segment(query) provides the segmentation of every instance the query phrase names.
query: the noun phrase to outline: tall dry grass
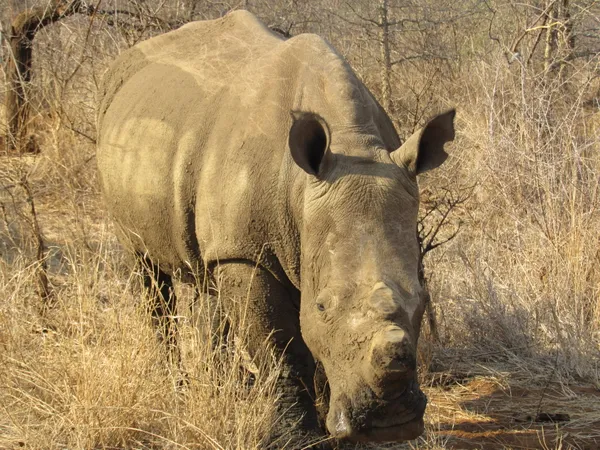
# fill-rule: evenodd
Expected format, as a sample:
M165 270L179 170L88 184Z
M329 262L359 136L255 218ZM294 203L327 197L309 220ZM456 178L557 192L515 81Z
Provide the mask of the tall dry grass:
M138 273L130 273L124 268L110 229L103 224L96 230L93 250L70 243L63 252L64 275L54 278L54 295L51 306L41 315L35 289L36 267L24 257L18 256L10 264L4 263L0 275L0 290L5 293L0 309L0 387L0 448L11 448L24 445L28 448L121 448L125 447L154 448L263 448L274 419L275 383L278 372L278 361L267 348L252 361L253 375L241 368L248 365L247 354L241 346L213 346L214 339L210 339L213 316L212 310L198 303L194 315L184 313L180 328L184 367L188 375L188 385L183 391L176 387L178 374L166 364L167 359L148 320ZM242 342L249 328L231 320L236 342Z
M35 76L30 91L32 105L31 128L42 150L37 156L1 159L0 169L0 448L26 447L35 448L263 448L274 414L274 384L279 365L268 349L251 362L242 345L248 329L243 322L244 301L232 315L235 337L229 346L214 345L214 299L195 299L189 287L178 287L184 301L180 313L184 367L189 375L189 387L183 392L176 390L177 374L169 370L146 315L138 273L130 267L114 235L96 187L93 139L95 96L99 78L111 58L143 35L78 17L42 32L35 40ZM597 90L598 58L574 63L560 76L543 72L538 65L509 64L502 50L488 42L488 23L477 16L465 16L470 35L458 24L452 24L453 40L444 41L443 51L455 51L450 61L419 61L395 69L399 122L405 135L430 113L452 106L458 107L457 138L445 167L420 179L424 200L435 201L447 193L473 192L450 216L439 238L449 237L460 226L457 237L427 255L426 273L438 319L439 342L425 330L422 345L422 378L427 383L438 371L461 367L494 367L506 379L516 376L538 386L552 380L565 384L584 381L600 386L600 307L599 238L600 116L592 101ZM342 50L376 94L379 90L373 55L379 52L369 30L355 31L346 20L328 23L309 6L299 28L318 31ZM36 258L34 230L24 180L30 187L44 244L44 257L54 294L44 310L36 292L41 261ZM435 437L442 420L439 405L430 405L427 437L404 447L445 449L447 438ZM410 39L423 39L429 47L449 35L415 30ZM510 36L511 16L506 15L503 32ZM302 20L305 10L297 10L293 20ZM277 13L263 12L276 25ZM440 216L432 213L428 223L435 225Z
M529 362L529 367L560 374L568 378L579 377L599 383L600 313L599 232L600 214L599 183L600 167L598 113L583 104L594 88L596 61L572 71L562 77L507 63L500 57L490 64L482 63L473 67L460 117L461 132L456 146L455 163L444 170L457 173L446 176L457 180L456 175L476 185L473 197L458 217L466 223L458 237L429 260L431 281L442 320L445 346L474 349L493 358L517 358Z

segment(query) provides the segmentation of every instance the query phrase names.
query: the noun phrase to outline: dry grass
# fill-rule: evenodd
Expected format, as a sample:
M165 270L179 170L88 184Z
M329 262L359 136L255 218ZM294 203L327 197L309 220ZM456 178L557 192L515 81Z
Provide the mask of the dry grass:
M581 105L581 99L592 89L585 68L562 83L537 75L526 78L527 86L513 85L519 74L499 64L495 67L484 67L479 75L482 84L477 88L487 96L470 105L462 116L463 128L457 158L461 165L476 151L472 161L457 170L465 179L472 170L477 174L475 193L462 217L469 222L461 234L428 263L437 269L431 272L431 282L445 326L445 341L452 346L476 348L500 358L520 357L533 363L533 369L540 364L553 367L559 377L580 377L597 384L599 379L598 355L600 350L600 274L598 270L600 205L598 196L600 165L598 150L598 129L585 127L590 113ZM484 85L492 68L498 73L494 86Z
M426 435L414 442L380 448L446 449L495 448L591 449L600 447L600 232L600 124L597 106L589 106L597 89L598 57L572 64L560 77L543 72L538 64L507 63L505 55L488 40L488 23L473 17L467 44L457 49L457 64L417 61L396 71L400 123L409 131L423 114L458 105L458 136L446 167L421 179L425 199L434 202L448 192L473 192L466 202L454 211L439 237L444 238L460 226L459 236L429 254L426 261L428 281L438 318L439 342L425 330L421 345L422 380L429 398ZM176 389L178 375L169 371L144 311L144 295L140 287L140 275L130 268L103 209L95 181L93 100L101 72L113 55L141 36L77 18L41 33L35 44L37 74L31 87L32 109L31 128L43 152L37 156L1 157L0 166L0 448L153 448L242 449L263 448L274 413L274 385L279 365L268 347L251 362L242 346L248 329L240 319L233 324L236 345L214 347L215 298L194 300L190 287L178 286L185 303L180 309L183 362L190 379L186 391ZM374 40L351 37L348 22L313 25L347 55L359 73L378 93L378 73L371 70ZM23 181L30 188L44 244L44 258L53 291L49 307L43 308L37 293L41 262L35 255L36 239L30 205ZM568 414L568 420L555 423L538 420L541 414ZM509 34L512 17L499 11L497 21L505 20L503 32ZM230 317L243 317L243 301ZM0 133L5 127L0 107Z
M182 326L182 345L184 349L184 364L189 376L189 387L182 393L175 388L176 376L168 371L164 354L144 313L143 301L137 273L127 273L115 251L114 238L104 224L96 231L93 251L72 246L63 250L64 275L53 277L55 292L52 306L41 315L35 289L36 266L19 255L11 264L4 264L0 276L0 290L6 294L0 309L0 344L1 348L0 389L0 448L12 448L23 444L30 448L118 448L135 446L141 448L261 448L272 419L274 399L273 387L279 369L266 346L264 355L258 355L255 362L258 370L252 388L248 387L249 373L240 369L246 355L242 349L224 349L216 352L205 335L212 319L208 311L197 311L194 328L185 320ZM243 342L244 329L237 330L233 325Z

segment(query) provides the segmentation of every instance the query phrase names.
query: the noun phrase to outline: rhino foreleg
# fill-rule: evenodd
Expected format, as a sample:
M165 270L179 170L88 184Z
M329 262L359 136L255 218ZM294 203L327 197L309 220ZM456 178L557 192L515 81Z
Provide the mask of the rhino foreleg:
M268 271L251 261L221 262L218 269L221 285L221 298L226 304L233 299L247 301L246 320L250 327L248 349L252 355L270 338L283 363L277 389L279 400L276 417L270 440L267 444L271 448L303 448L310 443L323 439L324 433L319 425L315 406L314 383L315 365L312 355L306 346L300 334L298 294L292 291L282 284ZM290 434L291 429L297 430ZM324 448L319 446L309 448Z

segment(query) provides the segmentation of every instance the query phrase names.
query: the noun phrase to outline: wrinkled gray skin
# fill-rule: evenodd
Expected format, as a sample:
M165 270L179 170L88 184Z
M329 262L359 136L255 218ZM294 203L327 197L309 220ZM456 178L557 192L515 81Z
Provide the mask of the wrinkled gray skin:
M443 146L454 137L454 110L436 117L401 145L390 119L341 57L319 36L304 34L285 40L271 32L247 11L237 11L219 20L194 23L141 43L120 55L105 77L99 114L98 164L105 201L129 244L160 268L154 268L167 303L175 301L168 288L174 270L222 276L221 298L249 297L255 347L275 328L275 345L284 350L286 367L280 381L281 406L290 422L301 418L301 427L309 435L319 434L312 390L316 359L324 367L330 390L326 427L333 437L358 441L387 441L413 439L422 433L426 399L416 383L416 349L425 300L417 277L419 250L416 234L418 200L416 174L439 166L447 157ZM166 313L157 305L155 316Z

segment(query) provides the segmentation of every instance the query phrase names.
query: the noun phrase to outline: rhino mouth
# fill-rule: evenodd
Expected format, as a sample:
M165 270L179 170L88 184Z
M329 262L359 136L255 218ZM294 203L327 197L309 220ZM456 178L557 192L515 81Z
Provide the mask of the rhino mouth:
M357 404L356 399L353 403L346 395L341 397L331 407L327 422L327 426L330 432L335 438L348 440L356 442L379 442L402 441L415 439L423 433L424 427L423 417L427 402L427 398L415 383L402 395L392 400L387 401L377 398L372 394L368 395L371 399L365 404ZM365 397L363 393L363 402Z
M355 436L349 439L358 442L396 442L412 440L420 436L424 430L424 424L423 417L421 416L400 424L382 426L374 425L372 428L361 430L355 434Z
M370 425L370 427L365 427L365 429L388 429L400 427L404 427L405 425L423 417L423 413L418 411L413 411L402 417L392 417L385 419L381 420L373 420Z

